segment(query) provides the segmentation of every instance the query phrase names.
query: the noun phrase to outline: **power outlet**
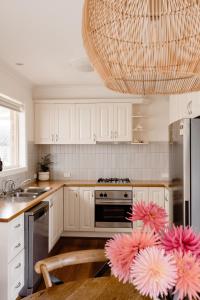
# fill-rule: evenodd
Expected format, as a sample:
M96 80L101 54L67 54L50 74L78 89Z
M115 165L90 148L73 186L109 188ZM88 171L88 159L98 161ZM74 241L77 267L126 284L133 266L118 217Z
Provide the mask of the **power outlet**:
M71 172L64 172L64 178L70 178L71 176Z

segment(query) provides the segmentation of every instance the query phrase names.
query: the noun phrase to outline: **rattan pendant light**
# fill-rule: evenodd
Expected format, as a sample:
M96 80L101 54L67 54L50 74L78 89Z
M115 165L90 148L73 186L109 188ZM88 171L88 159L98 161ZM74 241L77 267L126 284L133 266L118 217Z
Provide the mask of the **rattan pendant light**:
M85 0L83 12L83 38L85 47L92 64L105 82L106 86L111 89L122 93L139 94L166 94L181 93L200 90L200 0Z

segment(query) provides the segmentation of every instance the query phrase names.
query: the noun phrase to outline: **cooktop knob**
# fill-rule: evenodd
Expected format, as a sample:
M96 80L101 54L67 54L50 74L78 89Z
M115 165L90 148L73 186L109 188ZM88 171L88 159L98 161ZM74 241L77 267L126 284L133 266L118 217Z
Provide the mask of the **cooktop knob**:
M127 198L128 196L127 192L126 194L125 192L124 197Z
M102 196L107 197L107 193L103 193L105 194Z
M100 193L100 197L103 197L103 193Z

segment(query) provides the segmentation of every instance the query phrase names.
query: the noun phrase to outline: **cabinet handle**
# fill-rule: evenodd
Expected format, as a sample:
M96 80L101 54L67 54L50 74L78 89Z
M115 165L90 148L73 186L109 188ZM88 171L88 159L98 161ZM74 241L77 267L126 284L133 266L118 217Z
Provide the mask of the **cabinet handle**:
M15 247L15 248L19 248L21 245L21 243L18 243Z
M189 101L189 102L187 106L188 114L191 115L192 113L191 104L192 106L192 101Z
M16 228L16 229L20 227L22 225L19 223L15 226L13 227Z
M58 138L58 134L56 134L56 142L58 142L59 136Z
M93 141L96 142L96 136L97 135L93 134Z
M19 269L21 267L21 263L18 263L15 267L15 269Z
M19 283L15 286L15 289L17 289L21 286L21 282L17 282Z
M52 142L54 142L54 134L50 135L52 136Z

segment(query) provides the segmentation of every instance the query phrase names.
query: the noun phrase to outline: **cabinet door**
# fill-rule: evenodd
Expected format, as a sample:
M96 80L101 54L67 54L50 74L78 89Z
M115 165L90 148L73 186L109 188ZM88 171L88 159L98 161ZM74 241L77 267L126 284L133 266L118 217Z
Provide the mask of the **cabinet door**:
M147 203L148 203L148 199L149 197L148 192L149 194L149 189L146 187L136 187L134 188L133 189L133 202L138 201L143 201Z
M58 228L59 222L58 224L59 210L59 204L57 197L57 193L55 193L54 195L53 193L52 204L53 202L52 211L52 225L53 223L52 228L52 249L53 247L56 243L59 238L59 232Z
M55 141L55 105L53 104L35 104L35 143L38 144L53 144Z
M55 139L56 143L61 144L72 144L76 143L75 130L76 125L75 118L75 104L60 104L56 105L56 130Z
M151 201L164 208L165 206L165 205L164 188L158 188L154 187L156 188L149 188L149 201Z
M92 188L81 188L80 191L80 231L94 231L94 189Z
M77 104L76 107L76 138L77 144L94 144L96 143L95 130L95 105L93 104Z
M73 231L79 231L79 188L64 188L64 230Z
M60 237L63 231L63 217L64 213L63 210L63 204L64 200L63 197L63 188L59 190L58 190L57 194L58 206L58 221L57 219L58 227L58 238Z
M53 247L53 198L51 197L50 196L48 200L49 202L49 245L48 247L49 253Z
M145 187L140 187L142 188L137 187L135 188L133 188L133 205L136 202L140 201L144 201L144 202L148 203L149 197L149 191L148 191L149 189ZM135 227L133 228L140 227L144 224L140 221L136 221L138 222L134 222L133 227Z
M113 141L114 135L114 118L113 120L114 114L114 107L112 103L102 103L100 104L96 104L96 140L99 141Z
M114 135L115 141L131 141L132 139L132 125L131 127L132 121L132 105L129 103L124 103L126 104L120 103L115 103L114 106Z

